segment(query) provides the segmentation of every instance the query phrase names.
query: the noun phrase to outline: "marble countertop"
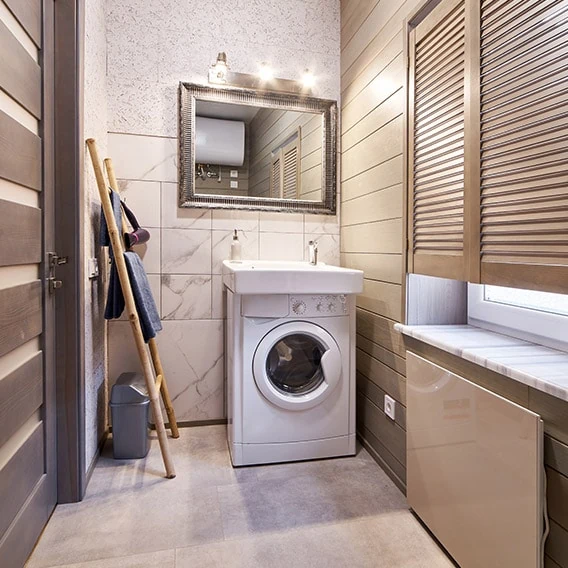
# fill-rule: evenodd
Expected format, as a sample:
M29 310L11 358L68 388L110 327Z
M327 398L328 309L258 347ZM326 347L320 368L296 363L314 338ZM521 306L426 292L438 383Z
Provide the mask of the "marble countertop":
M536 389L568 402L568 353L535 344L530 342L469 325L408 325L396 324L395 329L403 334L424 342Z

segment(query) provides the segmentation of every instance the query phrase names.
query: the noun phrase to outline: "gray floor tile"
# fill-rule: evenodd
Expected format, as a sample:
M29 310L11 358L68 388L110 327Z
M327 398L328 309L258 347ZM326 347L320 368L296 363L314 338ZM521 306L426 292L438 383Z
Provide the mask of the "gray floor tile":
M173 481L164 479L161 457L155 439L149 456L145 460L113 461L110 444L95 468L84 502L58 506L30 560L27 568L50 568L57 566L68 568L173 568L173 548L178 549L176 567L313 567L385 567L434 568L451 566L441 551L408 510L405 499L365 450L359 448L357 455L349 458L233 469L230 463L224 426L181 429L181 439L170 441L178 475Z
M220 568L378 568L451 568L452 564L438 547L428 536L408 511L396 511L368 519L327 525L301 527L272 534L176 550L176 568Z
M117 557L101 560L97 560L76 564L68 564L57 568L175 568L175 550L161 551L124 557Z

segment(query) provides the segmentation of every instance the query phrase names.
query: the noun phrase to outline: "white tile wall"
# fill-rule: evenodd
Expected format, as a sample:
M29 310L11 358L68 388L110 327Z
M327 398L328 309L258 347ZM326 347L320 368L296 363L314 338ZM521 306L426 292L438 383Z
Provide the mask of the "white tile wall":
M159 0L107 0L108 57L107 70L109 122L109 148L121 186L126 188L127 202L153 234L143 258L153 287L159 286L159 302L164 328L157 338L179 420L190 421L223 418L222 261L229 256L232 230L238 228L244 258L304 260L308 237L322 238L320 258L339 263L339 227L337 217L296 214L178 208L177 161L177 91L179 80L206 83L206 72L219 51L225 50L234 71L255 73L263 60L271 64L277 77L298 78L307 67L317 76L316 96L339 99L339 0L291 0L285 3L275 0L236 0L228 4L215 0ZM127 322L110 322L110 378L138 366Z

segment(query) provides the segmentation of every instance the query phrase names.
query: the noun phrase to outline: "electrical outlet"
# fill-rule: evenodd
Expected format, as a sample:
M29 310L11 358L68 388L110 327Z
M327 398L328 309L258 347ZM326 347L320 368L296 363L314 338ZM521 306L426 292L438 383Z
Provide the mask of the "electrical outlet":
M237 178L238 176L238 170L230 170L230 177L233 178Z
M238 189L238 181L230 181L230 188L233 189Z
M395 420L396 402L395 400L388 395L385 394L384 399L384 411L387 416L393 420Z

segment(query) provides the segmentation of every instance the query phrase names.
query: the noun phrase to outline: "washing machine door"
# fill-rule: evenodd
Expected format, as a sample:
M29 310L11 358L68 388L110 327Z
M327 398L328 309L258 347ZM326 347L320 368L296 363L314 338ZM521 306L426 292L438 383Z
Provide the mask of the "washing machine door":
M338 345L330 334L318 325L307 322L290 322L278 326L265 335L257 347L253 361L253 373L257 387L266 398L277 406L289 410L303 410L312 408L324 401L338 385L342 372L341 355Z

